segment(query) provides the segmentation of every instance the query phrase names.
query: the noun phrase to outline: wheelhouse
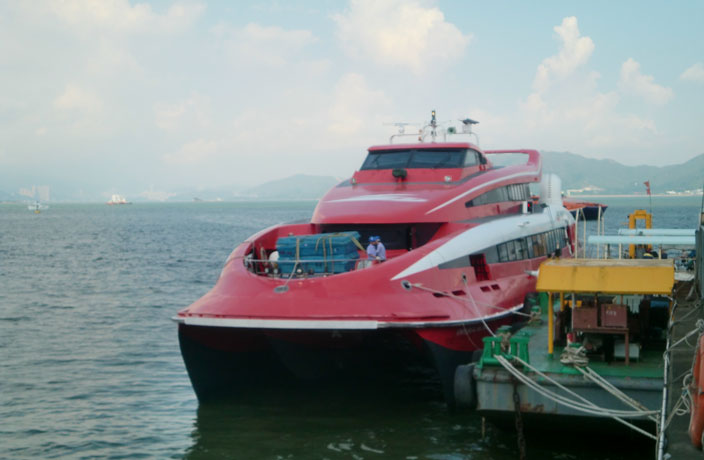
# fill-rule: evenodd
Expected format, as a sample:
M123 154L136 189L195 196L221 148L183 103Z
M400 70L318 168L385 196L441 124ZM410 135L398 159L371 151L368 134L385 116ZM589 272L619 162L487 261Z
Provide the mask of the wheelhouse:
M486 159L479 151L469 148L417 148L387 149L370 149L368 154L360 170L407 169L443 169L472 167L487 163Z

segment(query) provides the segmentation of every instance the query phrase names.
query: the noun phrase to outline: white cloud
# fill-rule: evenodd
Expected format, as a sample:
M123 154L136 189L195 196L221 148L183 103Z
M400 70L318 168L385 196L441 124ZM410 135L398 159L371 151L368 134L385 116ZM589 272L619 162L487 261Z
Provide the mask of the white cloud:
M216 156L219 150L219 145L217 142L203 139L198 139L198 140L190 142L182 146L178 151L164 155L163 159L165 163L177 165L192 165L202 163Z
M704 64L698 62L693 65L687 69L680 75L680 79L689 81L700 82L704 82Z
M555 26L554 30L557 34L561 42L560 48L558 54L544 59L538 67L533 85L534 90L539 92L546 91L554 81L564 79L571 75L575 70L584 65L588 61L594 50L594 44L590 37L580 36L577 19L576 17L565 17L560 26Z
M434 7L425 7L418 1L393 0L389 1L363 0L351 0L349 6L344 12L333 17L338 27L337 35L346 51L353 56L370 58L379 65L388 66L399 66L420 74L430 67L439 63L455 61L461 57L473 36L463 34L454 24L447 22L442 11Z
M563 18L561 25L554 28L560 39L560 47L558 53L543 60L537 69L533 85L534 91L519 103L520 110L511 136L532 142L546 150L570 150L579 153L602 156L606 153L646 145L658 133L654 121L623 109L622 93L617 91L599 91L600 74L587 66L596 47L590 37L580 35L576 17ZM638 87L640 92L648 92L650 99L667 97L668 89L652 84L652 77L643 76L638 72L636 63L635 73L632 68L626 75L630 80L629 88ZM490 136L500 134L490 131ZM658 88L665 90L661 95Z
M643 75L640 71L640 64L631 58L630 58L622 64L619 85L625 92L630 93L643 98L650 103L661 105L667 103L674 95L673 89L659 85L654 82L654 77L649 75Z
M62 94L57 97L54 101L54 107L60 110L69 111L76 111L93 112L99 110L102 105L100 98L93 91L82 88L76 85L69 84L65 89Z
M223 40L225 49L230 58L236 62L247 61L262 64L267 67L282 68L292 60L296 59L298 54L307 46L315 42L317 38L308 30L290 30L275 26L264 26L251 22L242 28L235 28L219 25L213 28L213 33L218 37Z
M330 109L330 118L329 131L334 134L345 135L351 135L359 132L366 128L371 128L370 122L380 124L380 119L373 115L385 112L391 106L391 102L382 91L369 89L366 80L361 74L347 74L340 79L335 88L332 97L332 103Z
M206 9L203 5L196 3L182 3L171 5L165 14L159 14L154 12L149 4L139 3L132 6L128 0L103 0L99 1L85 0L54 0L49 3L49 11L67 24L84 29L95 29L115 31L157 30L173 30L190 25Z
M171 132L178 131L194 130L200 128L210 125L210 102L204 97L197 94L193 94L187 99L173 103L158 103L154 106L155 122L160 129Z

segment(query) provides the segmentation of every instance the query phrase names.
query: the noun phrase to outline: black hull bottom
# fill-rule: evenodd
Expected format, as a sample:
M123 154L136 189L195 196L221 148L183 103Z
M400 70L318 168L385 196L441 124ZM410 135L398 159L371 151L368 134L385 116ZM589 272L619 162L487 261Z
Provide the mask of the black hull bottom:
M202 344L191 335L185 332L183 326L179 326L179 340L181 352L188 374L197 397L202 402L230 396L234 394L245 396L248 388L271 385L276 382L283 383L282 379L286 380L291 378L270 349L256 349L235 351L219 349ZM196 328L203 330L212 328Z
M588 220L598 220L599 216L599 207L595 206L586 206L582 208L583 213L580 217L581 219ZM607 206L601 206L601 213L602 219L606 210ZM576 219L577 215L577 210L570 210L570 212Z
M381 392L392 394L407 390L414 392L414 397L445 399L451 408L454 403L453 385L456 366L471 361L472 352L457 352L421 339L410 331L298 331L294 334L275 330L256 330L217 328L179 325L179 339L182 355L194 390L200 402L227 399L249 398L253 392L284 387L288 390L300 387L304 393L317 385L323 385L365 391L372 386ZM237 340L231 340L232 334L237 334Z

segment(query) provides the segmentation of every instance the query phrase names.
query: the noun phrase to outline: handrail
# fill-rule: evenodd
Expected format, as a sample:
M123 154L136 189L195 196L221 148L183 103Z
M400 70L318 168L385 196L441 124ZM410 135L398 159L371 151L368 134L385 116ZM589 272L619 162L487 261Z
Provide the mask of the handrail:
M362 261L367 262L370 266L380 262L374 259L356 258L299 259L280 259L275 261L267 259L257 259L244 257L243 262L244 266L249 270L258 275L266 275L279 277L300 275L305 277L314 276L322 276L343 273L341 272L336 273L326 265L323 271L317 271L312 274L304 270L296 273L296 268L301 268L300 265L317 263L330 264L332 268L334 265L332 262L341 264L351 262L356 262L355 267L351 271L358 269L357 262ZM284 272L279 269L280 263L289 264L293 264L293 270Z
M528 161L524 165L541 165L541 158L540 154L537 150L531 149L505 149L501 150L486 150L482 152L487 155L492 154L524 154L528 155Z

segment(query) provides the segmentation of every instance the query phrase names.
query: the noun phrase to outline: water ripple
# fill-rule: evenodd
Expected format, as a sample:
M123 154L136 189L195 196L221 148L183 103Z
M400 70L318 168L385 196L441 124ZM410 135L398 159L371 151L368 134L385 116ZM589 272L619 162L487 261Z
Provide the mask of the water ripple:
M0 205L0 350L0 458L78 458L293 459L399 458L404 459L507 459L517 457L513 435L492 431L481 441L479 419L473 416L459 417L448 414L441 402L419 398L392 398L385 394L324 391L314 389L292 392L284 388L273 394L255 394L246 402L198 407L180 356L174 323L169 319L175 312L205 294L217 279L223 263L234 247L255 231L275 223L309 218L313 203L265 203L135 205L127 207L57 204L41 215L29 214L24 206ZM692 213L692 227L695 223L698 204L662 212L659 218L677 220L676 226L689 226L685 217ZM621 222L631 207L610 206L607 216L614 222ZM539 458L551 458L556 452L533 444L531 452ZM569 454L576 459L601 458L601 454L576 452Z

